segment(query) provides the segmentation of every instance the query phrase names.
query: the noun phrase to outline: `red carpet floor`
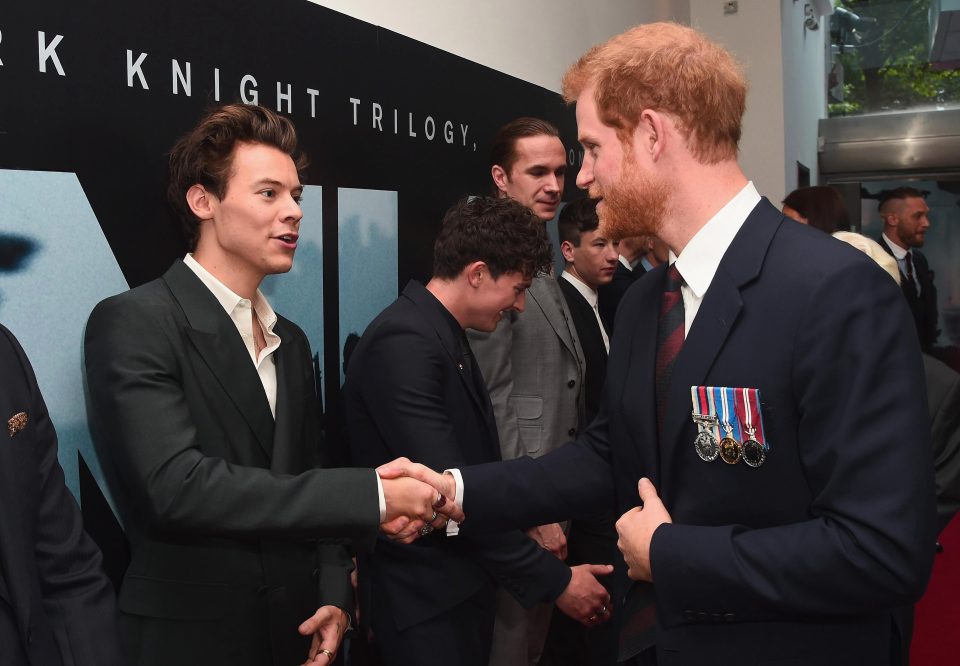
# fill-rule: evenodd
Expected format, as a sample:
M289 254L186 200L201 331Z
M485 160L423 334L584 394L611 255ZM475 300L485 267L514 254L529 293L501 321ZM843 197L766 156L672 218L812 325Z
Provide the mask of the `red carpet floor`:
M933 573L925 595L916 607L914 632L911 650L911 666L939 666L960 664L960 519L955 518L941 534L940 541L944 550L936 556Z

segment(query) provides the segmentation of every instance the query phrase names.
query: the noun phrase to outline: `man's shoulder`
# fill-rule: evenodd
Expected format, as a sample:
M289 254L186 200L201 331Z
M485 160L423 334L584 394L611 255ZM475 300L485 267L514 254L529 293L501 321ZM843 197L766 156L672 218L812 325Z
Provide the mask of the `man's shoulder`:
M133 316L149 316L153 313L159 313L175 307L171 292L161 277L148 282L115 295L106 298L99 302L91 315L91 319L107 315L118 316L126 314Z

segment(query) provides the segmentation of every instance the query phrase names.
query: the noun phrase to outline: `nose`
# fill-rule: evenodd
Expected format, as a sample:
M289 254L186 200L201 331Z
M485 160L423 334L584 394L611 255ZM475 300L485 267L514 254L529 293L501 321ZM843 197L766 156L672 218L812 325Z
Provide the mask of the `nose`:
M615 264L619 258L618 246L612 243L611 243L606 246L605 251L605 258L608 263Z
M300 222L303 216L303 211L301 207L293 197L290 197L289 201L282 212L283 220L297 224Z
M546 177L546 182L544 186L544 190L546 193L553 194L559 192L561 188L560 182L559 181L555 174L551 174Z
M589 157L589 152L584 157L583 162L577 176L576 183L577 187L584 190L588 189L594 180L594 177L592 165L592 158Z

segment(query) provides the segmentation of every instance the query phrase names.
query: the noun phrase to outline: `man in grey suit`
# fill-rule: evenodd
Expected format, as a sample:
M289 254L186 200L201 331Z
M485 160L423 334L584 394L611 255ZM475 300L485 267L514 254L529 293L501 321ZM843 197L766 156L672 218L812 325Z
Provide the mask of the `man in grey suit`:
M536 276L528 290L526 311L505 313L494 333L470 332L470 342L492 399L503 459L543 455L574 436L585 424L584 356L571 315L557 281L550 275ZM509 197L530 208L545 224L556 216L563 188L567 157L556 127L541 119L521 117L502 127L494 138L491 153L491 175L497 196ZM490 665L524 666L538 663L548 629L551 607L544 604L525 611L508 595L500 594ZM528 535L560 558L566 559L566 537L560 524L530 527Z

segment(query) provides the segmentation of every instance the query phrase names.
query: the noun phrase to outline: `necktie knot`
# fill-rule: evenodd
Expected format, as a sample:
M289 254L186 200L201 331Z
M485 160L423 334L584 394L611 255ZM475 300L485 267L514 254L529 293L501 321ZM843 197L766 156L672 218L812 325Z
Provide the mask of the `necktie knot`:
M667 270L667 278L665 287L665 291L670 292L674 292L679 291L683 283L683 278L676 266L676 263L672 263Z

